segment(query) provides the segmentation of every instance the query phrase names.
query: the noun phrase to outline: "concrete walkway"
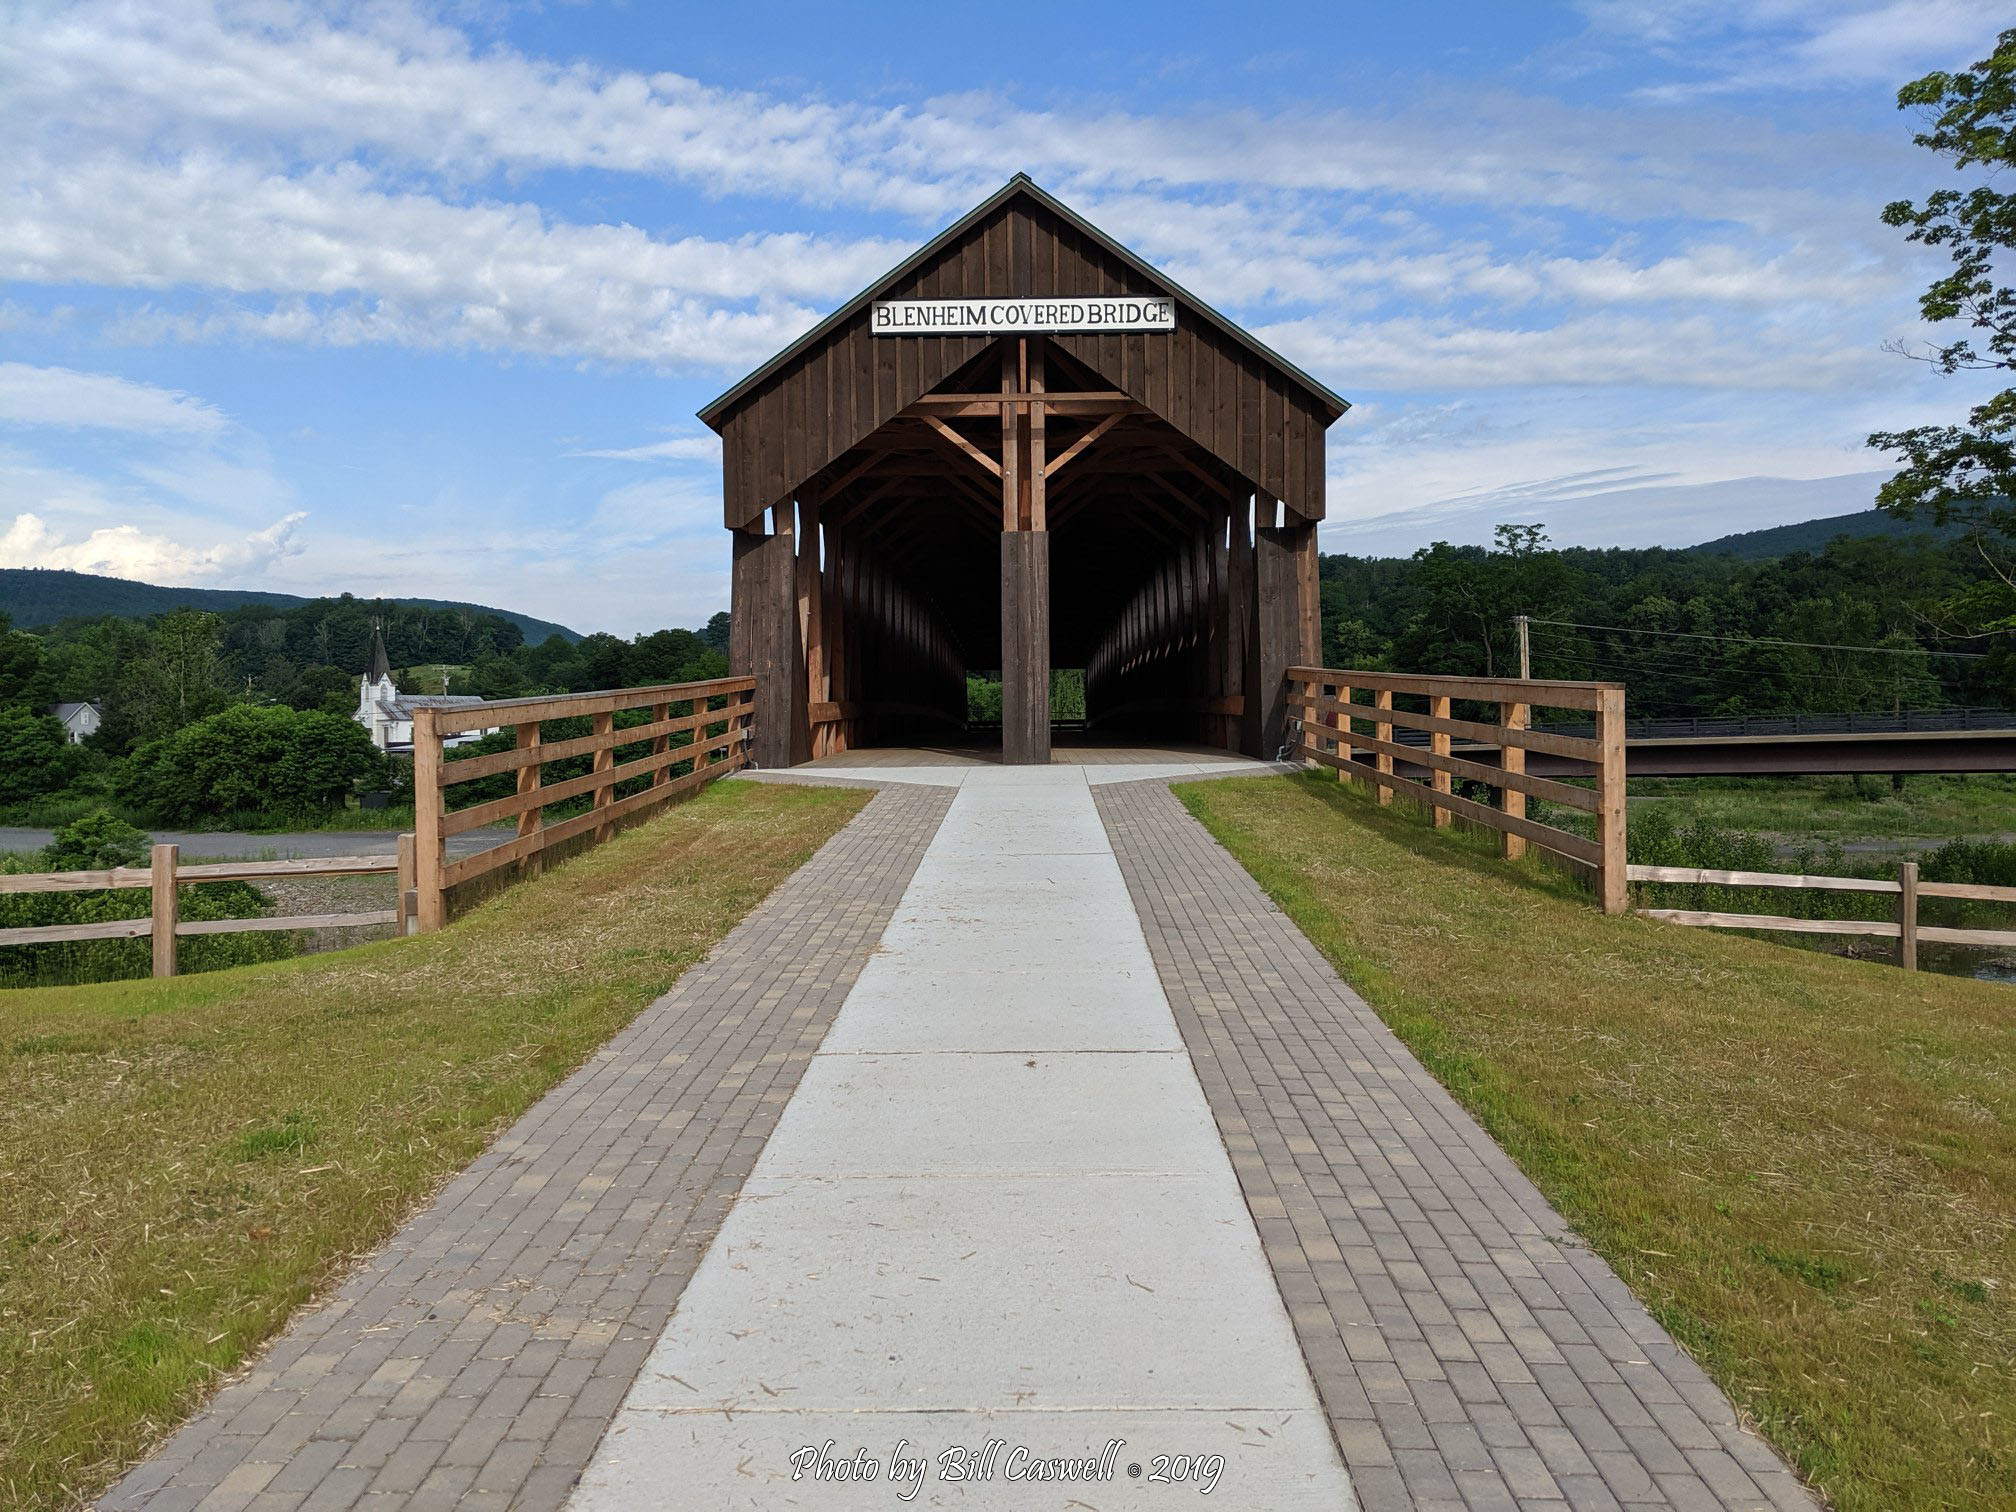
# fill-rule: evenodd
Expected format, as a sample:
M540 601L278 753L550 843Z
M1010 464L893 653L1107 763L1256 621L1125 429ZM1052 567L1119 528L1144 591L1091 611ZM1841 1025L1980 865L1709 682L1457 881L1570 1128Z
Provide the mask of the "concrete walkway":
M892 1507L891 1457L919 1460L924 1507L1165 1506L1175 1487L1148 1479L1162 1462L1213 1486L1218 1506L1330 1509L1349 1504L1348 1483L1222 1143L1151 963L1142 930L1081 767L959 769L958 795L885 933L585 1478L574 1504L585 1512L662 1508L670 1486L693 1508ZM948 1483L946 1449L1004 1444L992 1480ZM1011 1480L1019 1457L1089 1465L1056 1487ZM819 1480L817 1463L882 1466L876 1481Z
M1169 793L1166 780L1275 770L1205 753L1081 753L1076 765L1023 770L938 752L860 755L752 780L870 782L883 789L865 811L662 999L528 1114L389 1245L106 1498L105 1506L297 1512L370 1508L1005 1507L1099 1512L1183 1503L1243 1509L1732 1508L1811 1512L1816 1502L1618 1280Z

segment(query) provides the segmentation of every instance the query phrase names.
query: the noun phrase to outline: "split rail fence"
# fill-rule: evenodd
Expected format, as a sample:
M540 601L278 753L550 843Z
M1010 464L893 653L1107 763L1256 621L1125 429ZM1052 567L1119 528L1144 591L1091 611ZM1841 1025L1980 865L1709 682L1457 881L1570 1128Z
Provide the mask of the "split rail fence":
M1516 860L1530 842L1587 870L1606 914L1626 911L1624 687L1613 683L1422 676L1295 666L1287 671L1289 715L1301 723L1296 755L1337 770L1341 778L1372 783L1383 805L1397 792L1431 808L1437 828L1460 818L1500 833L1503 855ZM1527 798L1538 798L1595 816L1595 839L1529 818ZM1529 775L1524 768L1528 750L1587 764L1593 788ZM1576 709L1596 716L1592 737L1531 729L1534 708ZM1494 806L1453 791L1457 779L1489 787L1497 797ZM1495 719L1454 718L1457 703L1494 706ZM1426 749L1394 740L1395 727L1429 733ZM1426 772L1426 782L1403 773L1402 768ZM1421 707L1395 706L1403 698Z
M537 874L545 849L587 834L598 844L612 833L616 821L640 814L747 765L754 731L756 678L734 677L709 681L414 710L416 925L421 933L441 928L446 921L447 890L510 864L523 876ZM515 818L516 838L450 863L445 842L450 836ZM498 728L514 729L513 748L450 760L444 747L447 736ZM506 773L515 774L516 791L501 797L451 809L448 795L455 786ZM548 742L541 733L545 722L586 717L590 733ZM592 758L587 774L548 782L547 764L584 756ZM583 797L591 799L586 811L548 823L546 808ZM641 711L644 722L617 727L617 714ZM639 779L647 785L619 797L616 790ZM618 752L634 748L639 754L619 762ZM676 775L672 768L689 762L690 770Z
M147 888L151 893L149 913L132 918L0 929L0 947L152 937L152 976L162 978L177 975L177 939L201 935L394 925L400 935L409 932L415 872L415 836L399 835L396 854L271 861L231 861L182 865L176 844L153 846L149 866L71 872L0 875L0 895ZM314 877L392 875L398 877L394 909L319 915L279 915L211 920L181 920L178 888L200 883L273 881Z
M1779 916L1644 907L1635 911L1644 916L1683 926L1895 938L1898 942L1897 964L1906 970L1917 970L1917 945L1922 942L1998 948L2016 947L2016 931L1920 925L1919 902L1929 897L2016 905L2016 887L1920 881L1918 863L1903 862L1897 880L1890 880L1639 865L1627 868L1630 882L1805 889L1897 895L1896 917L1890 921Z

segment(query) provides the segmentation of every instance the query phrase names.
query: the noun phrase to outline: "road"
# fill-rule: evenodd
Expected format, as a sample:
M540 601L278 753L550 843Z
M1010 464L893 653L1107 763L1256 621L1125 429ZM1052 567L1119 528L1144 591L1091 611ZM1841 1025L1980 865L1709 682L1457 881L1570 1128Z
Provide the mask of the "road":
M253 834L238 832L183 832L153 831L153 842L179 845L185 858L240 859L285 859L314 857L389 854L396 850L396 832L389 830L335 831ZM450 857L459 857L483 851L513 838L515 831L499 826L451 836L446 843ZM54 836L48 829L0 827L0 852L31 852L48 845Z

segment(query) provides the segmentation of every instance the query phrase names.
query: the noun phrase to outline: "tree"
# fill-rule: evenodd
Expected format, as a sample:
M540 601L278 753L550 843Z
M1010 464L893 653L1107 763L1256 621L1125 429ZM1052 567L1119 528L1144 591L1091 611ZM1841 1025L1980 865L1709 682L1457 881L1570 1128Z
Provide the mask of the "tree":
M1926 357L1941 373L2016 369L2016 289L1997 283L1996 259L2016 246L2016 195L1981 183L1971 188L1935 190L1920 206L1900 199L1884 207L1883 222L1906 230L1908 240L1948 250L1953 267L1920 297L1920 312L1930 324L1964 321L1971 332L1932 348ZM1878 506L1903 519L1926 513L1937 523L1955 520L2016 534L2016 389L2005 389L1971 412L1963 425L1930 425L1870 435L1869 446L1903 454L1904 467L1878 492ZM1930 129L1914 134L1914 142L1949 160L1956 172L1979 164L1989 176L2016 164L2016 29L2002 32L1992 55L1960 73L1934 72L1904 86L1898 93L1899 109L1921 109L1930 115Z
M710 648L726 656L729 650L731 633L731 620L728 612L722 611L715 614L710 618L700 635Z
M126 667L115 703L142 736L160 738L216 711L227 701L219 682L219 655L222 639L222 618L217 614L181 607L161 617L150 629L146 654Z
M22 708L0 709L0 803L12 803L53 793L65 786L76 773L79 753L69 743L62 726L56 719Z

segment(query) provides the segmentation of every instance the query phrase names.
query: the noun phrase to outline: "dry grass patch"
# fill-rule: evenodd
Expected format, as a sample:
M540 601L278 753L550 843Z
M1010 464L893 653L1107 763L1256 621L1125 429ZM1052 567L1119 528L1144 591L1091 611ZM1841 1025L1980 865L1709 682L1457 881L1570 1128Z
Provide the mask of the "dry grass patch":
M1199 783L1176 790L1185 802L1779 1446L1844 1509L1974 1508L2016 1503L2016 988L1820 956L1754 940L1598 914L1584 893L1534 867L1505 865L1481 837L1434 831L1407 805L1385 809L1326 776Z
M869 800L861 791L727 783L486 904L441 934L201 977L0 993L0 1408L0 1506L57 1508L93 1496L354 1258L369 1252L493 1136L654 999Z

